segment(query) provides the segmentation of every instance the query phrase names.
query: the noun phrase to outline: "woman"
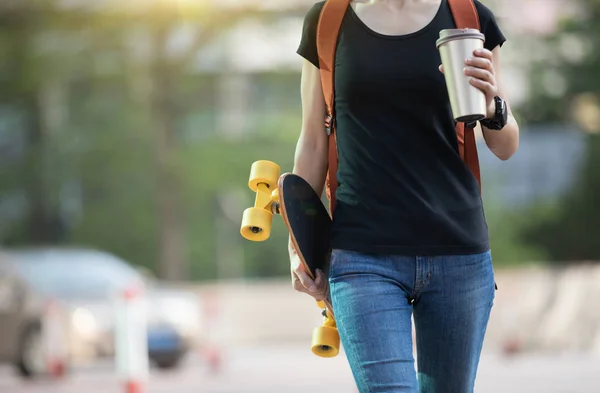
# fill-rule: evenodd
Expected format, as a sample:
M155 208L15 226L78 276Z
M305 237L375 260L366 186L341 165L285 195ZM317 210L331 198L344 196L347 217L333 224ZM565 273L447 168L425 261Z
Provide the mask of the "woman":
M319 271L314 282L307 276L290 244L291 269L294 288L322 300L330 291L343 346L360 392L400 392L463 393L472 392L486 328L495 295L495 284L487 228L477 182L458 154L456 134L439 54L435 45L440 29L455 28L447 0L373 0L351 2L341 27L335 65L337 144L339 157L337 202L333 217L331 270L327 278ZM294 172L307 180L319 193L323 190L327 165L327 136L323 129L325 105L320 79L316 42L317 22L324 2L319 2L307 13L298 52L304 59L301 83L302 109L302 128L296 150ZM471 83L485 93L488 105L488 118L481 123L486 145L501 160L509 159L518 148L518 126L511 113L500 78L500 48L505 40L491 11L475 0L482 32L486 36L485 49L465 60L465 74L471 78ZM497 105L505 101L509 119L499 126L492 126ZM411 314L415 321L418 370L416 374L412 349Z

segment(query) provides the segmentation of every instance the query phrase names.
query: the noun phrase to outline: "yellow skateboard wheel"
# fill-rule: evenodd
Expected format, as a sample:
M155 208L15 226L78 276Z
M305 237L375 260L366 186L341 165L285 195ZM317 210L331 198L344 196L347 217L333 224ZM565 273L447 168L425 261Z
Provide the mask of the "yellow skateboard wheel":
M281 170L279 166L273 162L265 160L261 160L253 163L251 167L250 177L248 185L252 191L256 192L258 188L258 184L265 184L271 190L276 189Z
M320 357L327 358L335 357L339 353L340 341L338 330L336 328L328 326L319 326L313 332L311 352Z
M245 210L243 214L241 228L240 232L243 237L251 241L264 241L269 238L271 229L273 215L268 211L261 208L252 207Z

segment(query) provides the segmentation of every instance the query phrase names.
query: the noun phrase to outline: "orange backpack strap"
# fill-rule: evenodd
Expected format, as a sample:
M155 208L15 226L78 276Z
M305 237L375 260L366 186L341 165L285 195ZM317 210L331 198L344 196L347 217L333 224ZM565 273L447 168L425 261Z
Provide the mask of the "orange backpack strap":
M474 130L476 123L457 123L456 128L459 152L463 160L475 177L479 185L480 192L481 194L481 180L479 162ZM480 22L476 7L472 0L448 0L449 5L457 28L461 29L468 28L472 28L480 30Z
M350 0L327 0L322 9L317 28L317 48L319 59L319 64L322 87L326 105L326 112L325 125L328 135L328 146L329 151L328 156L328 167L326 185L326 192L329 200L330 212L332 216L336 201L335 192L338 186L337 175L338 160L335 130L334 111L334 78L335 56L339 32L343 19L348 7Z

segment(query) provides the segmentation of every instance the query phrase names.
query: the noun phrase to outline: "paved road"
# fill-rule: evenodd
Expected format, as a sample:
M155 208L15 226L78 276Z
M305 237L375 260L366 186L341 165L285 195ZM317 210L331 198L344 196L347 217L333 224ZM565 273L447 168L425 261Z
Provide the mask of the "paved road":
M288 346L278 348L253 348L232 350L225 353L223 368L220 373L214 373L200 357L190 358L184 367L178 371L165 373L152 370L147 393L268 393L272 392L303 393L328 386L329 391L337 393L356 393L344 356L333 359L318 359L299 346ZM483 355L475 392L488 393L600 393L600 359L582 355L545 356L539 355L518 356L508 359L492 355ZM41 381L36 383L25 383L14 377L8 368L0 369L0 393L118 393L124 391L119 384L109 363L78 369L64 382Z

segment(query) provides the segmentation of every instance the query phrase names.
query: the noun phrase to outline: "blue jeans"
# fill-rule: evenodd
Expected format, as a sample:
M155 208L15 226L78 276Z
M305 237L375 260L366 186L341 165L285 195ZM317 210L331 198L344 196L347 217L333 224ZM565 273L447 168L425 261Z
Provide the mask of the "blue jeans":
M490 252L471 255L427 257L378 256L333 249L329 282L333 306L343 347L360 393L386 392L435 393L473 393L476 373L488 321L495 295L495 283ZM411 318L413 314L416 331L417 368L413 356L412 329Z

